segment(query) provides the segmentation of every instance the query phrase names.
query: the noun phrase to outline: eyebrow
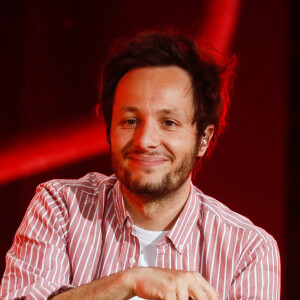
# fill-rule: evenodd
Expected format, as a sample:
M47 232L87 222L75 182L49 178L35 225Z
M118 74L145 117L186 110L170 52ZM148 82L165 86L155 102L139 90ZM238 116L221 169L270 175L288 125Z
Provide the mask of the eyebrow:
M122 112L136 112L139 110L135 107L131 106L122 106L121 109Z
M163 109L159 112L166 114L182 114L182 112L176 109L170 109L164 108L166 109Z
M180 110L174 109L164 108L159 111L159 113L166 114L178 114L180 115L184 112L178 111ZM121 106L121 111L124 112L138 112L139 110L139 109L133 106L123 106L122 108Z

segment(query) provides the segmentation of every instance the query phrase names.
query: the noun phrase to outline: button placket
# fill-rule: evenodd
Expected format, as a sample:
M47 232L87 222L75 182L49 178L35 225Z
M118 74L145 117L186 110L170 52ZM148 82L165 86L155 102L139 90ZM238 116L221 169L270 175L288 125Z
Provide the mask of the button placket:
M183 244L180 244L178 247L179 251L182 252L183 248Z
M131 266L132 267L135 263L136 261L134 257L130 257L132 258L129 258L129 263Z

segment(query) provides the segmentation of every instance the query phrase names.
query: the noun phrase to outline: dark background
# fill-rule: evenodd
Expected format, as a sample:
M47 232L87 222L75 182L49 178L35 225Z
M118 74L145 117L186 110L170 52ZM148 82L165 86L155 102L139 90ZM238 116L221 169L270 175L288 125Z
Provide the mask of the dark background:
M203 191L219 200L234 210L248 217L256 224L264 228L276 238L281 252L283 286L281 299L292 299L298 296L298 271L300 267L299 242L300 222L298 217L299 207L299 100L299 22L296 1L265 0L261 1L241 1L235 31L231 41L230 51L237 54L239 61L229 117L229 125L209 159L205 162L195 182ZM162 1L105 1L32 1L6 2L1 4L1 75L0 144L0 175L5 179L5 174L20 167L20 161L10 161L8 168L5 162L9 153L18 152L21 158L28 145L51 144L60 136L58 132L67 128L66 135L82 128L81 124L93 119L93 110L98 100L99 70L106 57L110 45L118 38L125 38L141 30L173 28L192 35L199 34L207 17L208 0ZM60 164L48 163L46 168L27 172L0 181L0 199L1 203L0 222L0 274L4 271L5 255L12 242L14 234L39 183L54 178L78 178L90 171L99 171L106 174L111 173L107 151L98 151ZM50 149L64 157L67 146L60 143ZM34 161L36 153L31 151L25 160ZM102 131L96 138L106 140Z

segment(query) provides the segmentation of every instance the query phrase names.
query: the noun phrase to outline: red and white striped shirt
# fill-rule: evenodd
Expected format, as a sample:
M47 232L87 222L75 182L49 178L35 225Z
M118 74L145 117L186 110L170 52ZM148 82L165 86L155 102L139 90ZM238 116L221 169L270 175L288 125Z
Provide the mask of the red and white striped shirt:
M49 295L61 289L76 287L125 269L138 266L140 251L139 239L133 233L132 219L125 208L119 182L115 176L107 177L98 173L90 173L78 180L54 180L40 185L15 236L13 244L6 256L6 270L1 284L0 299L13 299L25 297L29 299L47 299ZM203 194L200 190L192 186L189 198L175 224L157 246L156 267L195 271L200 272L218 291L220 299L280 299L280 260L276 241L262 229L253 225L248 219L232 211L216 200Z

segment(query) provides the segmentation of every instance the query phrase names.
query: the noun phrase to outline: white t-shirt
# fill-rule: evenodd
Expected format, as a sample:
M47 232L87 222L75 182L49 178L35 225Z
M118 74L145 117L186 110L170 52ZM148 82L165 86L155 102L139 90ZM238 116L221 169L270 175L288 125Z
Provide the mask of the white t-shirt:
M155 267L156 265L157 250L156 247L157 245L167 233L169 231L151 231L143 229L134 225L133 226L133 234L139 239L140 245L140 257L139 261L138 266L143 267ZM136 296L132 298L131 299L135 300L142 299L144 299Z

